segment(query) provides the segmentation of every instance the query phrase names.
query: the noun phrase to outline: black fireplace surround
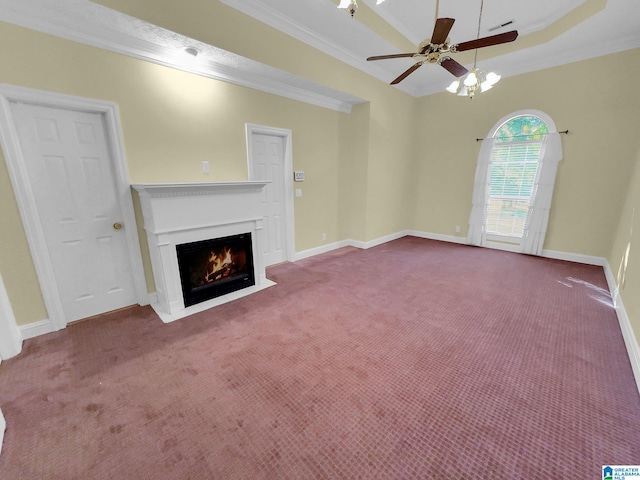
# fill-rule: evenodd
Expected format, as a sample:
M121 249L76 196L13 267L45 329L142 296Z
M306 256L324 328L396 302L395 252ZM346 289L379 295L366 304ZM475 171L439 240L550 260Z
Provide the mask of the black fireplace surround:
M236 235L178 245L176 247L180 275L185 308L235 291L255 285L251 233L244 233Z

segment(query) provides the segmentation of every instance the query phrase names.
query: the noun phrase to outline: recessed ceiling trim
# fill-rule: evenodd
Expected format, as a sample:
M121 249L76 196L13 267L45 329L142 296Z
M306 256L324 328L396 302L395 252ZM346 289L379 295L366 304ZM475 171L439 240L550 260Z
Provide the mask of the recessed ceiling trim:
M434 18L425 19L425 31L419 34L415 34L411 28L400 18L385 11L389 5L382 4L378 5L375 0L361 0L369 7L384 19L387 23L400 32L414 45L418 45L429 36L434 24Z
M375 63L367 62L365 57L355 55L349 50L328 38L302 27L278 11L268 6L264 2L253 0L220 0L220 2L278 30L308 45L364 72L386 83L390 82L394 77L389 75L388 70L379 66ZM346 20L351 22L351 27L357 36L364 38L371 32L360 23L350 18ZM406 84L401 84L396 87L414 96L419 96L420 92ZM394 52L398 49L389 43L387 47L389 52ZM343 13L335 9L339 14Z
M343 48L338 44L325 37L319 35L298 25L290 19L286 17L276 10L260 2L252 0L220 0L220 2L270 26L311 46L315 48L331 55L349 64L357 63L366 64L362 59L354 55L348 50Z

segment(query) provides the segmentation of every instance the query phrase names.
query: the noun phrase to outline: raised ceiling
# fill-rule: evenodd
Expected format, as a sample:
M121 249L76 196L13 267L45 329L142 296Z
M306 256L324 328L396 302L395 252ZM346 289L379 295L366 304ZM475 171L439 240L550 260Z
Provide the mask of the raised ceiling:
M387 0L376 6L376 0L358 0L359 9L352 19L346 11L331 7L338 0L219 0L224 3L278 29L386 82L390 82L414 63L410 58L366 62L366 58L373 55L413 52L418 44L431 36L438 7L438 17L454 17L455 23L450 33L452 44L477 39L481 0ZM640 46L640 2L636 0L529 0L484 0L480 33L481 37L518 29L519 37L514 43L478 50L478 66L509 76L612 53ZM453 79L450 73L436 65L425 65L394 88L399 88L415 96L421 96L442 91ZM473 51L452 55L456 60L469 68L474 64Z

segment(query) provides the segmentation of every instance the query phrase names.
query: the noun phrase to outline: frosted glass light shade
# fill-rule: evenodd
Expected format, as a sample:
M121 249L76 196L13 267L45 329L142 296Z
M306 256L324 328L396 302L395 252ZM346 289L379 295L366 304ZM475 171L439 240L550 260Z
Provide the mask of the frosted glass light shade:
M445 89L451 93L456 93L458 92L458 88L461 82L459 81L461 80L456 80L454 81Z
M487 72L478 70L475 66L470 72L452 82L446 89L446 90L459 96L467 96L471 98L475 95L476 92L483 92L490 89L500 80L501 76L493 72Z
M463 84L468 87L478 84L478 80L476 75L475 70L470 71L464 78L463 76Z

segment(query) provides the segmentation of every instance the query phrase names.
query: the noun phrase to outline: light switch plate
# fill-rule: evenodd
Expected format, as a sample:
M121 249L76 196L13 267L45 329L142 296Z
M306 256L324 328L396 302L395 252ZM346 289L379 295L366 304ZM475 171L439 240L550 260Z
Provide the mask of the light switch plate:
M303 171L295 171L294 174L294 181L299 182L303 182L305 178L304 173Z

